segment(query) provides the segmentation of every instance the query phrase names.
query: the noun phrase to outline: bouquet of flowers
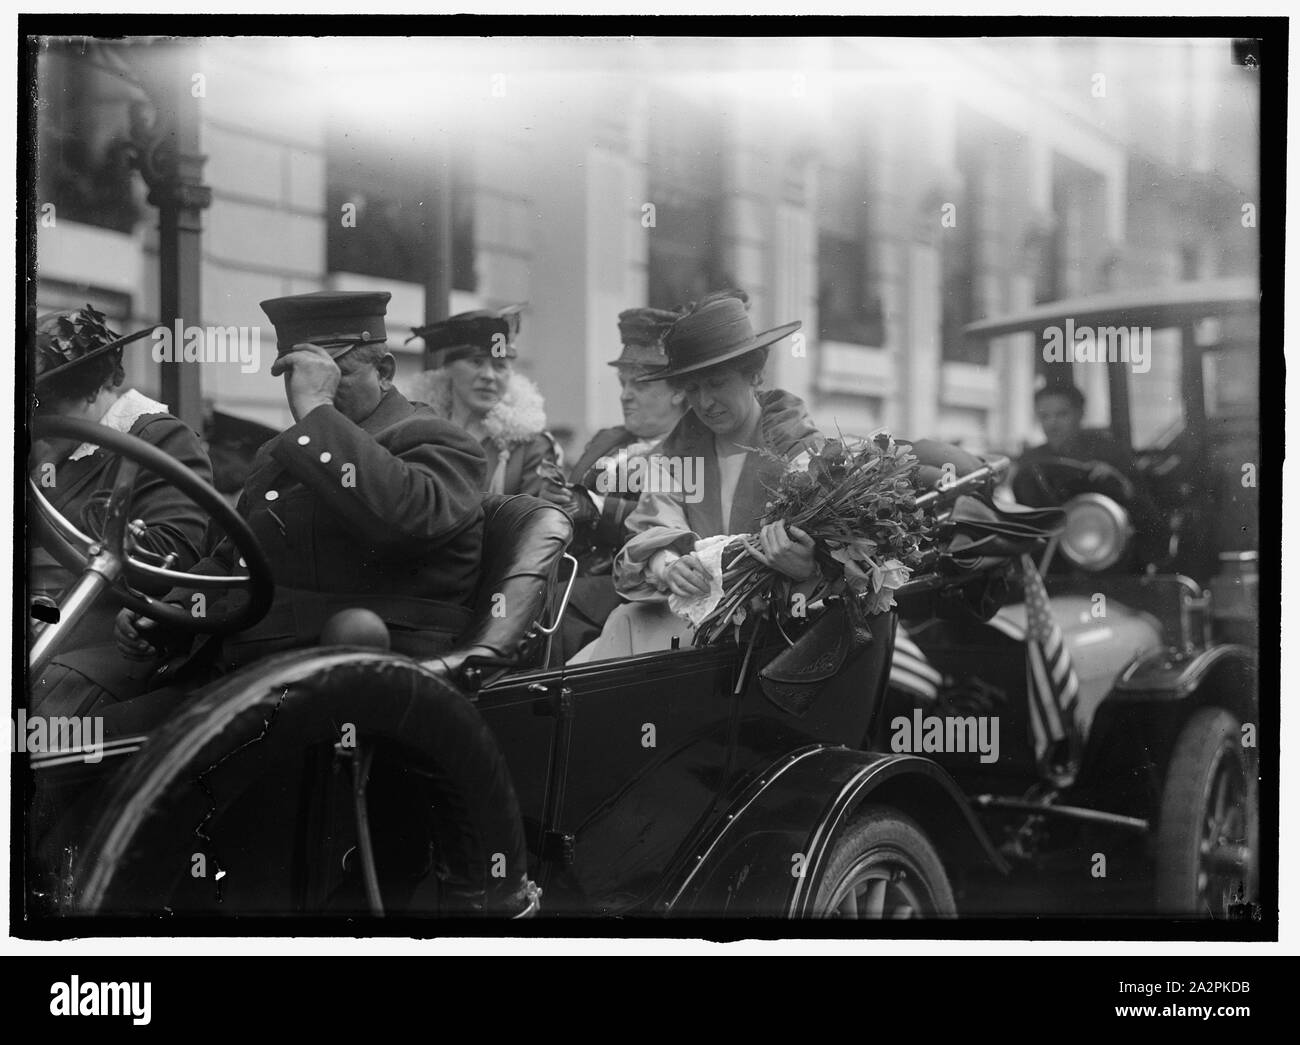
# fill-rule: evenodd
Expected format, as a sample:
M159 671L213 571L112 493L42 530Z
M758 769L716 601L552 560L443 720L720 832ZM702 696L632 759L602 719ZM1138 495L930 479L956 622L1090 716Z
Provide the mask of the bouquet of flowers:
M813 540L818 573L811 591L802 592L804 605L827 595L851 593L848 603L853 612L871 615L893 607L894 595L920 563L922 542L929 538L934 521L916 505L917 492L914 482L917 460L908 447L882 432L867 440L825 439L790 462L777 458L786 467L767 504L763 525L778 521L802 530ZM755 536L727 537L720 557L721 585L695 606L669 601L673 609L696 625L695 645L712 642L730 625L740 625L757 599L780 615L791 616L795 583L751 554L756 542ZM707 550L711 561L718 552L711 546Z

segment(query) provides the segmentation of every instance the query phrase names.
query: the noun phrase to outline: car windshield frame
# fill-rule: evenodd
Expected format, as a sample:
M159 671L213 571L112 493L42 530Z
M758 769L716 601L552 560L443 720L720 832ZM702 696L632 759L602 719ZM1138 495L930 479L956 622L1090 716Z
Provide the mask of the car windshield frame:
M1071 321L1077 326L1151 327L1152 332L1178 328L1182 352L1180 389L1183 397L1183 419L1180 431L1205 431L1206 419L1201 346L1196 341L1196 325L1204 319L1260 313L1260 294L1257 280L1247 278L1180 283L1144 291L1100 294L1044 303L1016 313L977 321L963 328L963 338L985 340L1017 334L1036 333L1040 341L1044 329ZM1111 433L1126 449L1140 453L1159 449L1158 445L1134 447L1128 364L1107 363Z

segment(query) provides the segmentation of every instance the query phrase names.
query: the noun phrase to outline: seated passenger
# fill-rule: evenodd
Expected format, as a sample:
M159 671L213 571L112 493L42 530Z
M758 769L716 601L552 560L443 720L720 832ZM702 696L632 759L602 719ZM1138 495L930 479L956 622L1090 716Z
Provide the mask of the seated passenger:
M765 487L782 474L782 459L794 458L818 436L801 400L781 390L760 391L768 346L799 329L799 321L756 334L740 297L714 295L697 305L673 325L664 340L668 366L642 381L665 380L684 393L689 409L652 456L654 472L626 523L632 535L614 561L615 588L631 603L614 609L600 637L571 660L576 663L669 648L673 639L687 636L687 624L667 608L669 592L685 597L708 594L710 580L693 549L697 539L722 534L746 534L758 531L768 495ZM811 540L798 531L788 532L777 522L761 529L761 556L776 569L798 582L813 578L815 567ZM761 449L777 456L764 458Z
M609 615L622 600L613 587L612 561L627 539L626 519L637 506L645 461L671 429L679 422L685 410L684 393L665 382L640 380L667 365L661 339L680 314L646 307L621 312L617 320L623 348L618 358L608 364L617 368L624 424L599 431L590 440L570 472L567 503L563 505L574 521L574 539L569 549L578 561L578 572L561 625L561 650L571 655L596 638Z
M322 292L268 300L261 305L277 331L278 355L270 374L283 377L294 425L259 449L238 506L271 563L276 590L273 605L263 621L222 642L214 667L229 672L263 655L316 643L326 620L342 608L370 609L387 624L395 651L424 658L446 650L469 621L481 557L484 455L476 440L459 427L408 401L392 386L395 358L387 351L384 319L389 293ZM118 619L118 645L129 655L152 659L162 645L155 623L123 610ZM191 573L236 574L244 571L231 542L223 539ZM177 589L168 599L189 607L192 593ZM208 616L225 612L214 595L209 598Z
M558 443L546 429L545 403L535 384L514 370L521 305L505 309L468 311L414 330L414 336L422 337L433 356L434 368L417 375L407 387L412 399L429 405L437 416L456 424L478 440L487 459L483 492L505 494L525 493L560 503L566 498L547 477L551 468L558 468L563 463Z
M88 305L83 309L47 314L38 320L35 336L35 417L81 418L143 440L211 482L213 471L196 435L164 405L124 385L123 347L148 335L152 328L124 338L107 328L104 315ZM61 439L36 441L31 450L31 476L42 493L59 513L89 537L102 537L106 503L120 472L121 458L96 445ZM69 685L96 703L88 688L94 684L116 698L143 683L143 672L119 656L113 643L114 605L105 598L93 604L60 645L63 653L33 685L32 702L39 705ZM207 520L201 508L149 471L140 469L135 480L130 503L131 518L143 520L146 530L135 539L142 550L170 560L170 569L188 570L200 557ZM37 544L33 546L29 570L29 595L59 602L77 579ZM167 590L140 583L146 594L161 595ZM84 650L74 661L67 655Z

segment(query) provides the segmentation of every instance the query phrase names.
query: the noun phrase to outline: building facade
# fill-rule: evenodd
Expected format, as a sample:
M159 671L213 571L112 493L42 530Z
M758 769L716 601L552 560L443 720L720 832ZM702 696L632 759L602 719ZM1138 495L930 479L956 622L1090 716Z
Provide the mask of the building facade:
M257 304L268 297L324 289L389 289L391 339L405 374L421 367L420 342L401 343L430 314L429 287L436 274L449 289L447 311L526 301L518 365L541 386L552 426L569 430L575 450L596 429L619 421L616 314L633 305L675 307L719 286L744 287L758 328L802 319L801 333L773 349L766 381L805 397L821 427L857 434L878 426L1011 453L1036 436L1031 400L1040 353L1025 335L972 346L959 336L965 323L1063 297L1255 272L1258 241L1244 215L1257 198L1258 100L1251 69L1233 64L1231 41L750 39L331 41L224 38L195 43L190 80L169 86L195 95L211 205L203 214L200 314L186 323L262 328L263 367L205 366L202 395L220 410L282 428L289 420L280 380L268 377L275 338ZM147 45L47 43L38 62L37 312L92 301L123 328L141 327L159 318L157 217L121 156L131 68L150 61ZM130 361L130 381L156 393L157 365L143 351ZM1086 392L1105 395L1094 376L1080 373Z

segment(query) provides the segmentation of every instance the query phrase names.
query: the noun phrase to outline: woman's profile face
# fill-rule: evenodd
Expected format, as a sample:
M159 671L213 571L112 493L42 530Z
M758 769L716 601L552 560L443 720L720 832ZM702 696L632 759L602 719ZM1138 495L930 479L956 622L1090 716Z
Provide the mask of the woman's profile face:
M743 431L749 426L758 407L755 392L758 374L750 375L731 367L722 367L684 376L677 385L685 394L687 402L698 418L716 435L726 437Z
M453 399L472 415L484 416L502 399L512 368L511 359L504 357L497 357L485 351L468 357L457 359L446 364Z

